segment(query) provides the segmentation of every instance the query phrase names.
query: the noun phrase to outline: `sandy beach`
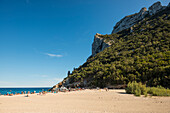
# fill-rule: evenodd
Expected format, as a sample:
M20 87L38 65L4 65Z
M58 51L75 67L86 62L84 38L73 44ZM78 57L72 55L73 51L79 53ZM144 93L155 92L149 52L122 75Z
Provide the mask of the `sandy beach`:
M30 97L24 97L27 95L9 96L0 96L0 113L170 113L170 97L135 97L134 95L128 94L125 93L125 90L110 90L107 92L104 90L82 90L84 91L80 91L66 92L67 93L60 92L55 94L51 93L44 95L31 94Z

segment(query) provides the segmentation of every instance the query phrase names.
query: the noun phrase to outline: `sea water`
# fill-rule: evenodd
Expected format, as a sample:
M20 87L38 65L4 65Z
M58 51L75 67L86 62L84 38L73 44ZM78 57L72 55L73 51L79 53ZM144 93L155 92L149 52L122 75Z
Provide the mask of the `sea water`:
M50 87L46 88L48 87L42 87L38 88L0 88L0 95L3 95L9 93L14 93L12 94L21 93L23 91L25 94L25 90L27 94L29 90L30 92L30 93L35 91L37 93L44 91L48 91L46 90L50 89Z

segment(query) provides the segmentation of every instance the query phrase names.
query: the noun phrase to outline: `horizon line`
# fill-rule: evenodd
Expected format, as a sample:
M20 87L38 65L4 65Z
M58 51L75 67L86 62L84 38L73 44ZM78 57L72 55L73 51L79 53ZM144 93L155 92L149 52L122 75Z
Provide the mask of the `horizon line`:
M46 88L47 87L48 88L53 86L0 86L0 88Z

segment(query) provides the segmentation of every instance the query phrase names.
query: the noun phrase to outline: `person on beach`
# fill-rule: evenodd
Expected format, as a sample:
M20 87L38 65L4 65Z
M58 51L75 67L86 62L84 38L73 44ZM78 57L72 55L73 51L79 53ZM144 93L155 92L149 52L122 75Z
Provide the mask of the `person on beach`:
M42 94L45 95L46 93L44 90Z
M108 91L108 88L106 86L105 90Z
M13 93L12 93L10 94L9 95L9 96L13 96Z
M39 92L39 96L40 95L43 93Z

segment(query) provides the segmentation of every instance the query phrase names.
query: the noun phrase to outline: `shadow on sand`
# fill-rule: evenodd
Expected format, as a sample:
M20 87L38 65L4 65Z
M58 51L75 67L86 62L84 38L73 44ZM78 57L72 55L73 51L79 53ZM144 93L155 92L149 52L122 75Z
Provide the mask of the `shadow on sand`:
M128 93L124 92L117 92L118 94L122 94L129 95Z
M31 97L29 95L25 95L27 96L23 96L26 97Z

